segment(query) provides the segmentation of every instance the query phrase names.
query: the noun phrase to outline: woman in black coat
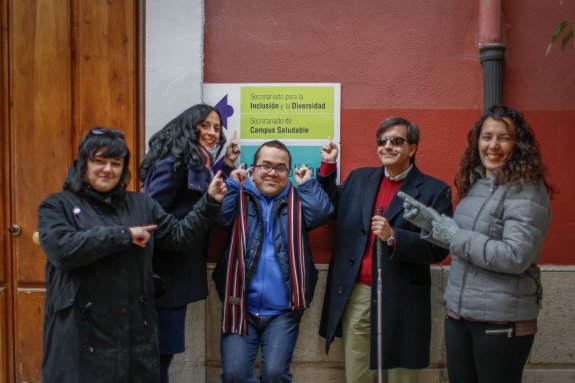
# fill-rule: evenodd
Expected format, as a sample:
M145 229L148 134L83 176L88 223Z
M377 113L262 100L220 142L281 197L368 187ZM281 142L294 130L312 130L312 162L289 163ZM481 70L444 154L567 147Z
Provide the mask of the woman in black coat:
M190 212L206 191L215 171L220 167L225 177L229 174L240 152L237 141L233 138L228 146L223 159L217 160L226 143L219 111L213 107L205 104L198 104L189 108L176 117L150 139L148 151L140 167L139 177L144 184L144 192L156 200L168 212L179 218ZM166 293L156 299L156 305L159 323L159 331L161 362L161 383L168 383L168 369L174 355L185 351L185 324L187 304L203 299L207 296L207 233L184 250L175 252L158 249L153 258L153 269L166 283Z
M175 250L188 247L199 238L203 238L217 215L226 188L219 173L208 188L208 194L202 197L191 212L180 220L165 212L157 202L144 194L125 191L129 181L128 165L130 154L125 142L123 132L105 128L94 128L81 140L78 158L71 167L62 191L46 198L39 207L39 225L40 243L47 256L46 273L46 295L44 325L42 379L44 383L61 382L144 382L155 383L159 381L159 358L156 314L154 308L154 285L152 279L152 254L155 247Z

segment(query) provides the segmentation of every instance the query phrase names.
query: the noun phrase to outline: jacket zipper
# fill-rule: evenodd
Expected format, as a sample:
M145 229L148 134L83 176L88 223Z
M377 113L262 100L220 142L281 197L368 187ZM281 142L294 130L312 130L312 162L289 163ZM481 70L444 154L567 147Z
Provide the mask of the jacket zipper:
M539 279L534 276L530 273L530 269L528 268L525 272L525 274L535 282L537 287L537 303L539 308L541 309L542 307L542 292L543 290L542 285Z
M478 211L476 215L472 226L471 231L474 231L477 223L478 219L487 203L491 200L497 189L497 186L491 185L489 189L491 193L487 199L484 202ZM464 273L459 297L458 304L457 314L461 316L462 306L462 297L466 282L467 277L471 264L467 263Z
M254 271L253 267L255 263L257 257L258 259L261 252L261 248L263 244L263 235L265 235L265 232L263 220L263 212L260 204L258 200L254 197L253 199L259 213L260 217L262 220L262 225L260 238L256 246L256 253L247 268L247 275L252 276ZM272 220L271 224L273 225L273 221L278 209L281 207L281 204L286 203L286 200L282 198L282 199L278 200L274 206L272 213ZM247 277L246 280L250 280Z
M261 235L256 246L256 253L252 259L251 263L248 267L246 277L246 288L250 281L253 276L255 269L254 265L258 262L261 255L261 249L263 245L264 237L266 231L265 228L265 223L263 215L263 211L260 203L258 199L254 197L253 199L260 217L262 220L261 231ZM272 209L271 214L271 218L269 224L273 229L273 225L276 214L282 204L287 203L286 199L282 198L275 203ZM260 304L261 307L261 301Z
M256 259L259 258L260 251L263 244L264 226L262 221L261 233L260 231L260 237L256 245L256 251L249 264L246 269L246 288L248 283L251 279L253 275L254 271L254 267L253 267L256 263ZM261 206L257 198L250 195L248 195L248 198L253 198L254 203L261 218L263 215L262 211ZM247 205L246 208L247 210Z
M502 335L506 334L508 338L511 338L513 334L513 327L508 327L510 328L498 329L486 329L485 332L486 335Z
M286 204L287 206L287 199L283 198L281 198L281 199L277 201L273 209L272 216L272 217L276 217L278 212L282 205ZM291 283L287 283L285 281L281 281L285 283L286 283L287 286L290 298L290 303L293 307L293 302L291 302L293 296L292 285ZM274 252L277 260L280 265L280 271L281 269L281 261L277 257L277 253ZM286 240L286 244L288 240ZM275 248L275 243L274 246Z

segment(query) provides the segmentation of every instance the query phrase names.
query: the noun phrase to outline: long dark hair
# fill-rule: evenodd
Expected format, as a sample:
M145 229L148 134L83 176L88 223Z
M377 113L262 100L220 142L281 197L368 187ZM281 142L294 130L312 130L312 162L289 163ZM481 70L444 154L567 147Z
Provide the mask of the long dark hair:
M206 157L200 153L202 149L199 143L199 136L197 125L203 122L211 112L215 112L222 122L221 115L217 109L206 104L198 104L189 108L173 119L160 130L151 137L149 141L149 149L142 162L139 169L139 177L140 181L144 182L150 170L157 161L161 160L170 155L174 158L173 169L175 173L180 166L197 169L201 169L206 165L207 161ZM220 137L217 144L221 149L226 140L222 129L220 132Z
M546 168L542 160L539 142L535 138L534 132L520 113L514 109L505 106L495 105L488 110L477 122L469 132L467 137L468 145L460 162L460 166L455 178L454 183L458 191L458 197L463 198L477 179L476 167L481 165L481 161L478 147L481 130L486 119L491 118L505 123L513 132L515 143L512 154L508 161L494 172L495 182L501 184L512 182L521 188L521 182L528 181L542 181L545 185L550 196L553 194L554 189L548 182L546 178ZM512 120L512 127L506 119Z
M130 156L130 152L125 141L123 132L115 129L100 127L94 127L83 137L79 145L78 157L75 163L75 172L71 175L70 182L70 188L75 192L81 194L85 194L91 189L86 176L88 161L95 158L96 154L105 158L120 158L124 159L122 172L119 183L111 192L113 197L123 196L130 181L130 173L129 168Z

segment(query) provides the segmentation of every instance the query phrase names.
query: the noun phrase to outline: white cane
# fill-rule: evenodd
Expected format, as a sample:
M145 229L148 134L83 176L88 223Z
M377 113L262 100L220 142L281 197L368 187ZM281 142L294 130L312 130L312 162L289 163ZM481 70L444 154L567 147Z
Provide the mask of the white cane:
M382 240L376 236L376 246L377 268L377 357L378 379L378 383L383 383L382 353L382 267L383 245ZM379 207L377 211L377 216L383 216L384 207Z

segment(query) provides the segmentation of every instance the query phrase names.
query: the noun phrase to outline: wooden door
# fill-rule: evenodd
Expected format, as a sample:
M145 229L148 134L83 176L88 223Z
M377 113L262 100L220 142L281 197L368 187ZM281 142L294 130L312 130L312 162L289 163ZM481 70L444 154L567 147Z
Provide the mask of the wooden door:
M0 195L3 236L0 240L0 352L1 382L41 382L43 304L45 295L45 257L40 247L31 240L37 225L37 208L42 199L52 192L60 191L65 175L76 153L80 137L93 126L106 126L124 130L133 155L131 167L133 175L143 141L139 134L141 117L140 77L141 37L143 28L143 2L135 0L86 1L82 0L0 0L2 21L2 91L1 95L2 131L0 137L2 165ZM15 233L9 234L10 226ZM21 233L16 236L17 226ZM137 184L133 179L132 188Z

